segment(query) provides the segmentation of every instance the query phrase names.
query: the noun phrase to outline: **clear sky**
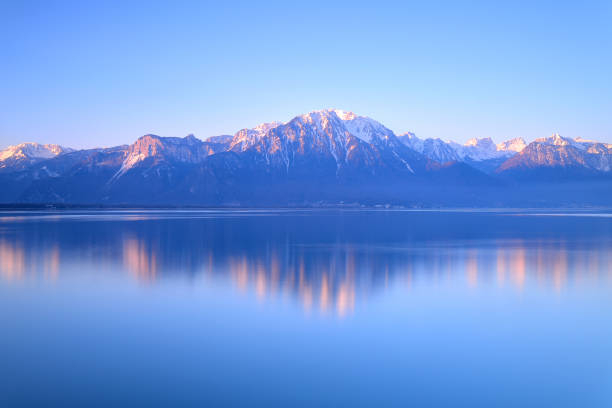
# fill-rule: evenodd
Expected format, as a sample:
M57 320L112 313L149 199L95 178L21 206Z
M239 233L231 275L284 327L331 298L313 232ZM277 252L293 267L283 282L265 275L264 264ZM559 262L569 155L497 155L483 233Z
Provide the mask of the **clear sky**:
M130 143L146 132L175 137L193 133L199 138L228 133L266 121L285 121L298 114L329 107L344 109L379 120L398 134L409 130L421 137L438 137L463 141L473 137L491 137L496 141L521 136L529 140L556 132L566 136L592 138L612 142L612 6L610 1L449 2L321 1L268 3L261 1L168 2L94 1L73 2L0 0L0 147L24 141L52 142L79 148Z

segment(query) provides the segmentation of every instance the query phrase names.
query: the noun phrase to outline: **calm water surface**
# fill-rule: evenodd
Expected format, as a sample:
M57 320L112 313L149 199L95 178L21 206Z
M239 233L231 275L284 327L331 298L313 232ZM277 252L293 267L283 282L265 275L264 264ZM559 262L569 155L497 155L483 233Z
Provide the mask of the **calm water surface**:
M612 217L603 213L338 211L129 211L0 212L0 406L333 406L612 407Z

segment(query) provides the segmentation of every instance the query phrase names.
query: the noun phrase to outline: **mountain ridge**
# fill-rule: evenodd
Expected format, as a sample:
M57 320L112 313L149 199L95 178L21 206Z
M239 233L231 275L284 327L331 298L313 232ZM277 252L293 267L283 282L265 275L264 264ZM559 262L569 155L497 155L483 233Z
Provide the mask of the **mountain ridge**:
M579 202L568 189L569 182L598 182L606 192L612 173L612 145L589 140L565 138L557 134L528 143L519 137L495 144L491 138L472 139L464 144L432 138L422 139L410 132L399 136L376 120L338 109L325 109L296 116L287 122L269 122L228 135L215 136L202 140L190 135L183 137L165 137L149 134L140 137L133 144L98 149L74 150L56 145L23 144L9 147L0 153L0 202L115 203L119 204L142 203L205 205L244 205L337 202L378 203L383 201L416 206L503 203ZM521 195L535 184L545 186L528 196ZM608 200L610 193L584 201ZM584 189L579 184L570 189Z

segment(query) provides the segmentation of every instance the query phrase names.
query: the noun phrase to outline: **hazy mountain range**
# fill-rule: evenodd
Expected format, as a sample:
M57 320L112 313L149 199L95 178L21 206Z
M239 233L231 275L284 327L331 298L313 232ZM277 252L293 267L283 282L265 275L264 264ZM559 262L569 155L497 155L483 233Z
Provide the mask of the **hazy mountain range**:
M612 144L580 139L564 138L557 134L527 144L521 137L496 144L489 138L471 140L464 144L438 139L421 139L410 133L397 136L378 121L349 112L329 109L298 116L287 122L264 123L252 129L243 129L232 135L214 136L202 141L192 135L182 138L144 135L130 145L82 150L76 150L56 145L25 143L10 147L0 152L0 203L35 203L240 206L333 205L481 206L609 205L612 201Z

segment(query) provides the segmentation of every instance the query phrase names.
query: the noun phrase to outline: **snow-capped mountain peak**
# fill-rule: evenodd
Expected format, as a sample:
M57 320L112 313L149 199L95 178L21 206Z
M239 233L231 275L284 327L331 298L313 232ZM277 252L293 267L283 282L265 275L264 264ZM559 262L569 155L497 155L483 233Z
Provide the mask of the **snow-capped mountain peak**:
M406 145L419 153L423 153L424 141L418 137L412 132L407 132L399 136L400 141Z
M540 138L536 139L535 142L551 145L560 146L565 146L572 145L573 140L563 137L558 133L553 133L550 137Z
M586 150L595 143L581 138L573 139L568 137L564 137L557 133L553 133L550 137L537 139L534 141L546 145L563 147L567 146L571 146L580 150Z
M471 138L463 145L466 146L477 146L479 141L479 139L475 138Z
M506 141L497 144L497 150L500 151L514 152L517 153L523 150L527 145L524 139L519 137Z
M328 111L333 112L338 116L341 120L346 121L352 120L358 117L355 113L338 109L328 109Z
M343 126L346 131L352 135L367 143L374 143L378 141L383 141L395 136L393 132L380 123L368 117L359 116L352 112L338 109L322 109L324 110L313 111L296 117L292 120L298 120L304 123L315 125L318 130L321 131L331 124L335 123Z
M251 129L256 133L260 134L264 134L271 129L277 127L282 124L282 122L277 121L266 123L264 123L258 124L255 128Z
M437 138L420 139L413 132L407 132L399 137L400 141L417 152L422 154L431 160L441 163L443 163L462 160L457 150L462 146L452 142L447 142Z
M368 117L359 116L352 112L336 109L328 109L323 112L333 113L342 121L349 132L366 143L371 143L376 139L386 139L394 135L392 131L377 121Z
M494 148L495 144L491 138L487 137L488 138L482 138L480 139L476 138L472 138L467 141L464 146L469 147L477 147L483 149L490 149Z
M527 145L522 138L517 138L500 143L496 145L490 137L480 139L476 138L469 139L464 145L451 141L447 141L437 138L420 139L412 133L407 133L399 137L403 143L432 160L442 163L452 161L481 161L495 159L500 159L510 157L519 152Z
M9 158L19 158L42 159L51 158L66 152L72 151L72 149L66 148L56 144L42 144L30 142L28 142L10 146L0 152L0 161L3 161Z
M320 131L328 126L329 122L335 120L339 120L338 116L334 110L327 109L325 110L314 111L304 114L298 116L293 119L289 123L296 120L302 123L312 125L316 127Z
M374 138L381 137L386 137L393 133L392 132L379 123L369 118L363 117L354 117L353 119L345 120L345 125L350 133L362 140L368 143L372 143Z
M26 166L43 160L52 158L62 154L71 152L74 150L55 144L42 144L29 142L16 145L10 146L0 152L0 169L9 169L18 170Z
M457 149L459 156L465 159L466 158L477 161L487 160L497 158L504 155L504 153L498 151L497 147L491 138L489 137L480 139L474 138L469 140L461 147Z
M283 123L276 121L272 122L262 123L250 129L246 128L239 131L234 135L229 147L229 150L236 151L244 151L255 144L269 131L283 124Z

